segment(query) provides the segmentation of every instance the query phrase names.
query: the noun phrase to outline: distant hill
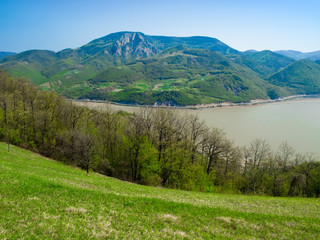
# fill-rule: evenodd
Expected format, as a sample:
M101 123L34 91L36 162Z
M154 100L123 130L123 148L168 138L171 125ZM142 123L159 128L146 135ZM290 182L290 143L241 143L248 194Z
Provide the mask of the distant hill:
M117 32L94 40L76 49L66 49L56 53L51 51L41 50L32 50L0 59L0 67L5 69L15 76L26 77L43 89L51 89L70 98L106 99L119 102L146 104L168 104L181 105L229 101L236 102L249 101L256 98L272 98L295 93L294 89L284 89L273 83L269 78L295 61L294 59L269 51L252 51L240 52L214 38L197 36L193 37L179 37L151 36L138 32Z
M256 51L247 51L240 55L234 57L235 62L242 66L245 66L249 68L260 75L260 77L265 78L271 75L290 64L295 61L295 60L273 52L268 50L265 50L260 52Z
M292 58L296 60L306 59L313 60L320 60L320 50L318 51L311 52L305 53L299 51L289 50L278 50L280 51L275 51L276 53Z
M26 51L19 54L13 55L8 56L0 60L0 68L8 69L10 73L16 76L26 77L32 80L37 85L47 82L46 76L43 76L43 71L48 67L55 63L57 59L56 53L52 51L40 50L29 50L31 51Z
M293 63L287 67L280 71L274 74L267 79L271 84L285 88L291 95L292 93L299 94L315 94L320 93L320 65L308 60L300 60Z
M149 36L151 40L160 50L164 50L174 46L180 46L185 48L196 49L206 49L214 51L219 53L223 55L238 54L239 52L215 38L199 36L189 37L175 37L155 36Z
M250 49L243 52L246 54L255 53L260 52L254 49Z
M0 59L1 59L8 56L16 54L17 53L11 52L0 52Z
M294 62L294 59L284 56L268 50L263 50L265 51L257 52L256 52L248 54L248 57L254 60L258 63L268 68L271 74L273 71L273 73L278 71L285 67Z

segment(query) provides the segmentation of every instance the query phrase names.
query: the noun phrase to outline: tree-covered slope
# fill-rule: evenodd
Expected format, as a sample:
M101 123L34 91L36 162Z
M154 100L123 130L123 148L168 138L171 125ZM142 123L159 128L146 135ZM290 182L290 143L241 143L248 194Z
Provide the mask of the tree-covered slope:
M264 50L266 51L257 52L246 54L248 57L254 60L261 65L267 68L268 70L269 75L278 71L287 66L295 61L294 59L278 54L268 50Z
M154 36L149 36L150 40L156 46L161 50L164 50L171 47L180 46L185 48L198 49L206 49L218 52L223 55L236 54L240 53L239 52L222 42L215 38L205 37L201 36L187 37L176 37Z
M287 89L290 94L316 94L320 92L320 65L310 61L306 60L300 60L293 63L282 70L274 74L267 79L269 82L277 86L283 87L283 88Z
M8 56L17 54L13 52L0 52L0 59L1 59Z
M275 51L276 53L292 58L296 60L306 59L311 60L319 60L320 58L320 51L309 52L305 53L299 51L289 50L278 50L280 51Z
M229 59L216 52L208 50L200 50L186 49L179 47L166 51L154 58L143 59L131 62L122 67L114 67L106 70L88 81L95 87L95 94L85 96L91 98L105 98L113 101L146 104L163 103L167 104L188 105L203 103L208 103L226 101L238 102L267 97L265 88L269 85L260 78L253 72L234 63Z

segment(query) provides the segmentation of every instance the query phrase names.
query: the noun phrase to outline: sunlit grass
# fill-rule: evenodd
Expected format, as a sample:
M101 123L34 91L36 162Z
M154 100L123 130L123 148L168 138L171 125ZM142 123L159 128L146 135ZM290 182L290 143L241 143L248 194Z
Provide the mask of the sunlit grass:
M27 239L31 238L46 239L72 239L76 238L87 239L115 238L126 239L161 239L165 238L190 239L209 238L228 239L318 239L320 235L320 199L294 198L278 198L255 196L232 195L179 191L138 185L103 176L93 172L88 175L83 171L42 157L28 151L11 146L9 154L6 144L0 143L0 239Z

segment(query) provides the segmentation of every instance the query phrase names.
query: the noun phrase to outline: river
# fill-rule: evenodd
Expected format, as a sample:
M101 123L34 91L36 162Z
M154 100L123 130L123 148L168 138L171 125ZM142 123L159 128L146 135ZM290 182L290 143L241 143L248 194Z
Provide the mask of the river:
M229 138L234 140L235 144L239 146L248 146L253 139L257 138L266 139L274 151L277 149L281 142L286 141L300 153L314 153L320 157L320 98L303 98L283 102L246 106L238 106L214 108L198 109L182 109L176 108L176 111L186 112L198 115L200 119L204 120L208 126L217 127L224 130ZM139 107L116 105L111 106L116 110L121 110L129 112L137 111ZM90 106L103 109L106 105L102 103L89 103Z

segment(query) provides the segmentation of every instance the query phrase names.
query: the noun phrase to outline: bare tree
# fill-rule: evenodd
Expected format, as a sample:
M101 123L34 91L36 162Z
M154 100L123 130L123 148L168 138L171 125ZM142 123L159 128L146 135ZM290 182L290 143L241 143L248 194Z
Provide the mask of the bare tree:
M201 121L197 115L188 115L187 118L187 133L189 141L189 146L186 146L187 149L188 147L191 153L191 160L190 158L192 165L195 161L195 158L202 143L204 134L208 131L208 129L205 125L204 121Z
M206 171L208 175L211 171L216 165L218 161L219 157L221 157L222 153L226 150L228 142L227 141L225 132L224 132L220 129L216 128L212 128L210 131L204 134L203 143L203 148L205 157L206 155L207 163Z
M262 163L267 162L267 161L270 156L271 152L270 145L264 140L258 139L256 139L251 143L249 148L244 148L245 167L245 171L244 173L248 176L249 180L249 187L251 191L255 194L257 185L259 179L263 173L262 169L261 167Z
M293 163L292 162L295 151L294 151L293 147L289 146L287 142L282 142L279 147L279 149L277 153L277 159L282 167L282 169L284 172L288 170L288 165L291 164L291 167Z
M144 121L141 115L134 115L129 117L128 125L125 132L128 142L127 142L129 153L130 164L131 172L131 180L134 181L139 180L140 176L139 172L140 164L139 162L140 158L141 145L142 145L146 136L145 137L146 131L146 126Z

